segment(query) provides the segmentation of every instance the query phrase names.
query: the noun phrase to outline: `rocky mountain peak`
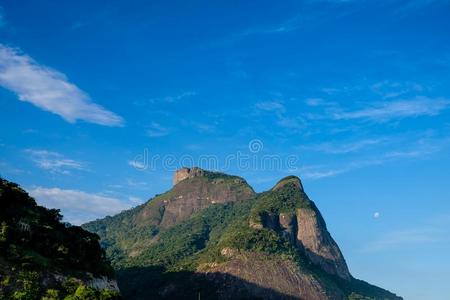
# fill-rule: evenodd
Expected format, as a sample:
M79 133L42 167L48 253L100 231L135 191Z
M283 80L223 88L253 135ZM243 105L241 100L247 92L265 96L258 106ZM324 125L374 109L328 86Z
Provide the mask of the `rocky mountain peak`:
M188 218L194 213L202 210L214 204L233 202L245 200L254 197L255 193L245 180L237 176L228 175L223 173L204 170L196 166L191 168L181 168L174 173L173 180L174 187L169 191L156 197L147 203L137 216L137 223L143 226L151 225L163 228L168 228Z
M202 168L194 167L190 168L184 167L174 172L173 178L173 186L174 186L181 181L189 178L198 177L204 176L205 172Z
M344 258L338 246L329 233L322 217L314 202L310 200L304 191L302 184L299 178L295 176L288 176L279 181L270 192L260 197L253 209L249 222L250 227L259 230L264 228L268 228L280 233L287 238L294 247L309 258L312 263L321 267L321 269L327 273L338 276L345 280L350 280L351 276Z
M299 177L291 175L284 178L279 181L278 182L272 189L272 191L276 191L282 188L287 185L291 185L303 191L303 186L301 181Z

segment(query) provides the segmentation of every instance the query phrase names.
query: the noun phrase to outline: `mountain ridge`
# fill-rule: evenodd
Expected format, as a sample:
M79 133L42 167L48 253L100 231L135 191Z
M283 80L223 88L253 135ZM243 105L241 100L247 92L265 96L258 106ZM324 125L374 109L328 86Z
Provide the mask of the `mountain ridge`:
M340 249L329 233L324 220L314 202L310 200L304 191L300 178L291 175L278 181L271 190L256 194L245 180L240 177L193 168L183 169L174 174L174 186L167 192L138 207L115 216L87 223L82 227L100 235L107 254L118 271L118 280L122 292L133 299L151 299L195 298L198 293L203 293L202 298L211 299L251 298L274 299L402 299L394 294L356 279L351 275ZM119 236L115 235L120 227L131 234ZM166 212L170 217L164 222ZM149 226L153 228L151 232L146 231ZM163 282L157 278L167 278ZM137 232L141 232L137 240Z

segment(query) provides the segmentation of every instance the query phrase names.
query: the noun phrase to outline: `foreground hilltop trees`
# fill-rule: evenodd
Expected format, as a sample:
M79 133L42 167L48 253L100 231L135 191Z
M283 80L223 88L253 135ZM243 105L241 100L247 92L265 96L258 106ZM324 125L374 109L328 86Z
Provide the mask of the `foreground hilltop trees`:
M84 228L99 235L107 253L118 273L118 283L125 298L132 299L314 299L402 299L390 292L354 278L350 273L340 249L329 233L318 209L305 193L300 179L293 176L282 179L269 191L258 194L242 178L195 168L184 168L174 173L174 188L142 205L114 216L84 224Z
M24 191L16 184L0 178L0 299L22 299L26 300L43 299L47 300L66 299L121 299L115 282L113 278L114 271L106 260L104 251L99 244L99 237L95 234L88 232L77 226L73 226L61 222L62 217L58 210L41 207Z

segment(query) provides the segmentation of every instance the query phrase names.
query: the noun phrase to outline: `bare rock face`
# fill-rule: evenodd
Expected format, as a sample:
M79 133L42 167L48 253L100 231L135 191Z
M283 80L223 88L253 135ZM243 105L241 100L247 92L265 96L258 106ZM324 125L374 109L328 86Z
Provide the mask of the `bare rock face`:
M248 199L254 196L254 192L243 179L237 177L223 178L209 178L203 177L207 174L202 170L198 168L188 169L184 168L176 172L174 176L174 181L175 185L172 190L173 196L164 204L164 214L160 225L163 227L169 227L197 212L213 204L239 201Z
M297 239L303 246L307 255L311 260L314 263L322 267L327 273L337 275L342 278L348 280L351 278L346 262L339 248L327 230L324 222L319 212L313 209L305 208L301 208L297 210L297 220L298 226Z
M263 211L259 212L256 218L250 218L249 224L253 229L268 228L280 233L290 241L299 251L303 253L315 264L319 266L327 273L338 276L346 280L350 280L351 276L344 258L339 248L327 230L325 222L316 206L307 196L304 192L303 187L299 178L294 176L289 176L279 181L271 191L270 197L277 200L267 203Z
M181 181L188 178L191 178L204 175L204 171L202 169L195 167L191 168L182 168L176 171L173 176L173 184L174 186Z
M95 289L102 290L108 290L120 292L119 289L118 285L116 280L114 280L110 279L105 276L101 276L103 277L95 277L88 281L87 285Z
M321 284L312 275L301 271L293 261L275 258L262 253L248 252L241 252L237 255L233 255L230 259L223 263L214 265L203 266L196 271L202 273L207 273L210 280L215 280L219 286L219 299L236 299L245 295L251 295L252 298L259 299L300 299L317 300L344 299L344 295L338 291L334 291L332 295L328 295Z
M279 218L280 227L281 227L283 235L293 244L297 243L296 242L297 228L297 219L294 215L286 213L280 213Z
M183 168L175 172L173 179L174 186L171 191L156 198L147 205L141 212L138 217L139 222L146 224L157 225L166 228L170 227L186 219L194 213L204 209L213 204L232 202L246 200L255 196L255 193L245 180L239 177L206 171L196 167L192 168Z

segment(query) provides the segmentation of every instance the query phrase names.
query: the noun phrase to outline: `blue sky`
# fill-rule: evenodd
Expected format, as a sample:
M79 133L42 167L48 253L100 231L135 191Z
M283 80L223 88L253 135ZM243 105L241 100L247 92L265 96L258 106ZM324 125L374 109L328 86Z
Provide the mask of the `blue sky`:
M409 299L444 299L449 294L450 262L450 194L449 181L450 157L450 3L446 1L287 1L283 2L139 1L30 1L22 2L2 0L0 4L0 116L3 128L0 132L0 175L19 183L44 205L61 209L67 220L77 224L128 208L170 188L173 170L183 165L197 165L243 176L258 192L270 188L281 177L292 174L300 176L308 193L321 209L330 230L342 249L354 276L389 289Z

